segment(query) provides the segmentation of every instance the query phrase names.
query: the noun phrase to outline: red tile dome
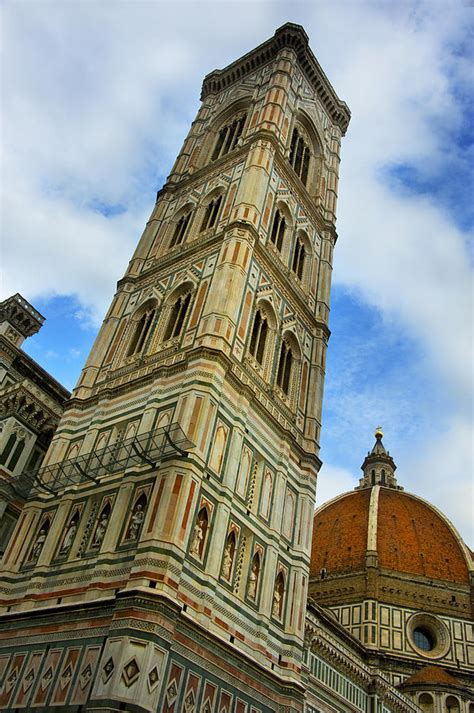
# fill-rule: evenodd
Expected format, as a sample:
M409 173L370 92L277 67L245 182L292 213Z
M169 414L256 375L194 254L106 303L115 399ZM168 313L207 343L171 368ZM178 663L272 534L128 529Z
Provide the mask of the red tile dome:
M377 552L378 568L386 570L460 584L469 584L469 571L467 561L467 551L455 529L441 513L424 500L400 490L376 485L356 490L340 496L319 508L314 515L310 573L312 577L326 576L365 570L367 552Z

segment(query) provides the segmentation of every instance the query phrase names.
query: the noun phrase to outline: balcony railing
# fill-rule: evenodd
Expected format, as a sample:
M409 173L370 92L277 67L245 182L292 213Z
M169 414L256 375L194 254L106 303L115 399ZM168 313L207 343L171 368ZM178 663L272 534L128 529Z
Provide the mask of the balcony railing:
M186 436L180 426L175 423L112 444L84 455L69 459L28 472L23 473L12 480L11 484L17 494L23 498L27 497L33 489L46 491L53 494L69 486L89 481L97 483L102 476L123 471L133 466L141 466L145 464L155 468L163 459L178 455L186 457L188 452L194 445Z

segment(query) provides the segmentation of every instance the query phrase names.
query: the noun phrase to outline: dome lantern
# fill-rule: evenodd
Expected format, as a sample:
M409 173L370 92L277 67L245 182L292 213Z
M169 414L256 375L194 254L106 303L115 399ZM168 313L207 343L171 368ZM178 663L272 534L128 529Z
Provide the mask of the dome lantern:
M376 427L375 434L376 441L372 449L366 457L361 467L364 474L360 481L356 489L362 489L379 485L400 490L404 489L397 485L397 481L394 474L396 469L395 463L383 443L383 433L380 425Z

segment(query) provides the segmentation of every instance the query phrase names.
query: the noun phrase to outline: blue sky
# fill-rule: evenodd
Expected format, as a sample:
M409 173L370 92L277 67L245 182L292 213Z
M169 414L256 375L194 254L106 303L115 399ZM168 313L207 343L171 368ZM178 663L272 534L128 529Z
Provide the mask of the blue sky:
M472 245L473 209L472 61L473 9L463 2L421 2L251 2L38 2L32 3L5 2L2 6L2 105L4 142L2 216L3 296L19 291L48 319L40 333L25 344L30 354L70 389L74 385L98 327L153 206L156 190L162 185L197 110L202 77L216 67L223 67L267 38L286 20L303 24L315 53L337 92L352 109L352 122L343 141L333 288L322 441L323 467L319 483L319 502L355 486L376 425L383 425L386 445L396 460L399 483L443 509L468 541L472 541Z

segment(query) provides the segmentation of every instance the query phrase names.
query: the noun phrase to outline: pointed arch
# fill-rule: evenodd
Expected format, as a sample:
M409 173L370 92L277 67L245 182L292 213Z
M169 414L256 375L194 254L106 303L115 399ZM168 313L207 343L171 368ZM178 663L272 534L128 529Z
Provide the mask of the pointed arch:
M268 519L270 514L270 508L272 496L273 488L273 476L272 472L268 469L266 469L262 485L262 488L260 504L260 513L264 519Z
M144 351L145 345L155 319L158 304L156 298L149 298L137 308L130 318L129 322L129 326L126 337L128 344L126 355L128 357L136 356Z
M231 99L215 118L205 136L202 147L200 151L200 158L196 162L198 167L202 167L206 163L215 161L233 151L239 146L241 140L247 133L252 100L251 96L247 95L235 100Z
M304 230L298 230L295 239L293 247L293 252L291 264L291 269L294 274L300 281L305 286L309 285L310 279L312 252L311 242L307 234Z
M196 521L192 535L190 549L190 554L200 560L202 560L209 527L210 515L207 506L203 505L200 509L197 516Z
M235 530L231 529L227 536L225 544L223 557L222 564L222 575L227 581L231 581L236 549L237 541Z
M189 309L194 288L193 282L184 282L172 291L165 304L165 323L164 328L163 341L167 341L170 339L179 337L184 330L186 320L189 314Z
M201 204L197 217L199 228L199 232L202 233L212 228L217 227L222 209L225 190L224 186L219 186L206 195Z
M275 580L273 597L272 610L272 616L277 619L281 620L282 616L284 597L286 584L284 570L280 570L277 575Z
M185 242L187 236L193 221L193 217L196 207L195 203L189 201L178 210L177 210L169 225L168 232L169 239L168 240L170 250L180 245Z
M312 195L316 195L323 159L323 143L319 134L312 120L304 110L300 110L294 121L292 131L290 132L289 151L288 159L296 174Z
M247 595L251 600L256 600L258 592L258 587L260 578L261 566L261 555L258 549L254 553L250 566L248 583L247 588Z

